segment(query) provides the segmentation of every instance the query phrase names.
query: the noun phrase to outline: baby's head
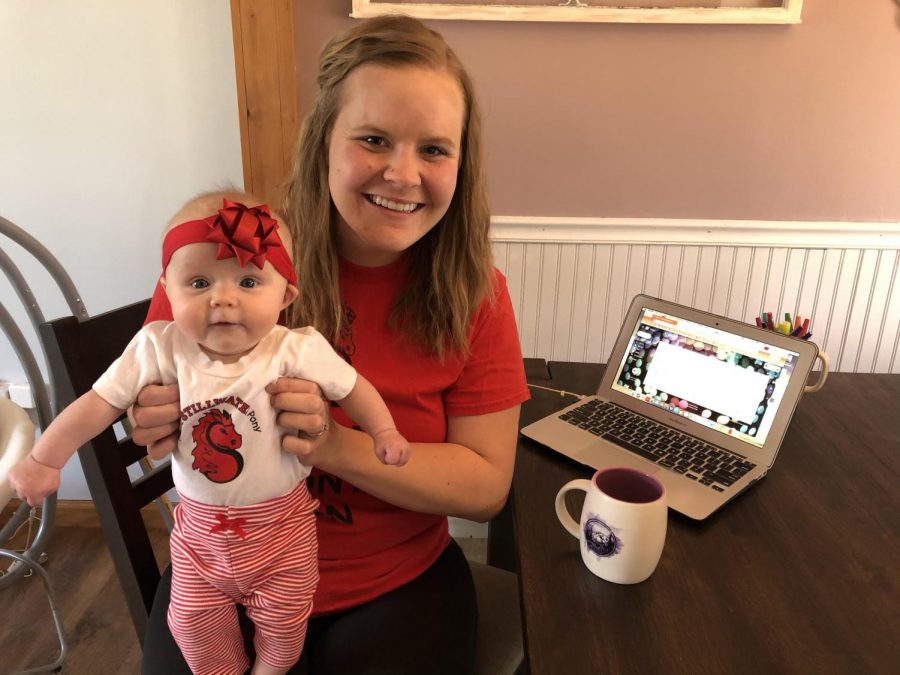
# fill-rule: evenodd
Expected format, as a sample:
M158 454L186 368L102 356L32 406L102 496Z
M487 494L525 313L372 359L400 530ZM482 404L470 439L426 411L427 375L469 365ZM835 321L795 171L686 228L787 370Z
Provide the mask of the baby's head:
M291 247L288 229L279 216L250 194L232 191L205 194L192 199L179 210L170 222L163 246L163 269L161 281L172 307L174 322L183 333L195 341L211 359L231 363L250 352L277 323L280 313L297 297L296 276L290 255Z

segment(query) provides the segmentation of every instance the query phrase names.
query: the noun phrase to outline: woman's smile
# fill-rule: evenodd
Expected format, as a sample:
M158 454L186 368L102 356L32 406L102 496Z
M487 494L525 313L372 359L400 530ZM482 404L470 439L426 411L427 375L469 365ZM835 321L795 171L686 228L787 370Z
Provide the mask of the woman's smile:
M370 194L363 195L373 204L390 211L408 214L423 207L424 204L413 202L406 202Z

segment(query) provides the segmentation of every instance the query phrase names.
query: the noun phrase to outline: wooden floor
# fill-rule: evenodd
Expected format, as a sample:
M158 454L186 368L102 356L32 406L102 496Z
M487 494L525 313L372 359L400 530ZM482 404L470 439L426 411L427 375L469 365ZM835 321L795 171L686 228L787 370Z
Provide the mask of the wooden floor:
M67 643L67 651L62 672L74 675L90 674L94 675L139 673L141 651L112 562L91 503L85 502L79 507L64 506L59 509L45 564L55 590ZM59 655L58 642L43 583L36 574L0 590L0 604L4 620L0 631L0 675L51 663ZM151 512L146 518L157 555L161 561L168 561L167 533L161 519ZM24 541L24 530L17 539ZM1 522L6 522L6 512Z
M132 625L111 559L91 504L86 502L77 507L65 504L59 509L45 567L53 583L67 642L67 650L62 672L74 675L122 675L139 672L141 649ZM3 620L0 626L0 675L51 663L58 656L58 643L43 584L35 574L0 590L0 604ZM167 533L161 519L149 508L146 518L157 555L162 563L168 560ZM468 557L483 561L486 547L483 539L459 540ZM3 512L0 523L6 522L9 513ZM6 558L0 561L6 569Z

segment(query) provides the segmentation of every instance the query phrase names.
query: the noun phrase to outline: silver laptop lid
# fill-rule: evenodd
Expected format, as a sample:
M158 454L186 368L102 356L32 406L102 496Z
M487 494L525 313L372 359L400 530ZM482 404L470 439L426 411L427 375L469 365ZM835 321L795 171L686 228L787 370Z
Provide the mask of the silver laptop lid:
M768 466L773 461L817 355L817 347L812 343L645 295L638 295L633 300L610 358L598 391L600 396Z

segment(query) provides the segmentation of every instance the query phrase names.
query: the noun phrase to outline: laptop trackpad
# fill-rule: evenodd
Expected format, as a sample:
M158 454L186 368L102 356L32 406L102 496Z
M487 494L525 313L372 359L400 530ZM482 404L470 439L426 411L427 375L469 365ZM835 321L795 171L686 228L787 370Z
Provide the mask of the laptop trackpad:
M634 468L652 476L662 470L660 466L642 458L610 442L600 439L596 439L576 451L571 456L577 460L594 468L621 467Z

